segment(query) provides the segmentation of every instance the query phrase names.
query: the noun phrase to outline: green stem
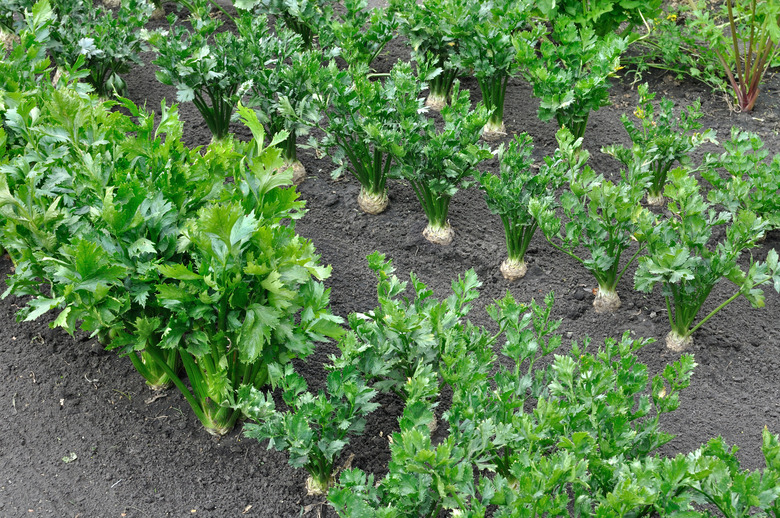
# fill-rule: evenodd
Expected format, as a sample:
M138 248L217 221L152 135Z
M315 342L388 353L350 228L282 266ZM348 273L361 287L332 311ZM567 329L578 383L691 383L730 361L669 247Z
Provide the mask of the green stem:
M182 381L170 367L168 367L164 360L160 357L159 353L152 348L147 347L147 351L150 355L166 373L177 387L185 398L189 404L199 421L205 425L207 419L199 403Z

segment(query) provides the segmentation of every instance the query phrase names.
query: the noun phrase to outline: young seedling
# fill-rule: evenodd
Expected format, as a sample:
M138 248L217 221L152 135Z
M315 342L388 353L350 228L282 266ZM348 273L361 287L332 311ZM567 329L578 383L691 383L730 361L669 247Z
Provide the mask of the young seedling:
M644 160L649 162L650 184L647 196L647 204L654 206L664 206L663 191L667 181L668 172L677 164L687 167L691 164L690 154L704 142L717 143L713 129L708 129L702 133L697 132L702 126L698 121L703 115L700 109L700 102L696 101L685 109L680 111L679 117L674 115L674 102L666 98L660 102L657 114L653 101L656 93L650 93L646 83L638 86L639 102L633 114L636 120L630 119L626 114L622 115L621 120L633 144L631 149L619 145L607 147L601 150L616 157L627 167L637 167L631 165L631 161Z
M725 151L720 155L709 154L705 156L705 165L702 169L701 176L715 188L707 194L709 201L723 205L733 214L745 209L753 212L767 223L767 231L780 228L780 197L777 192L780 185L780 154L776 155L771 162L766 162L769 154L759 136L754 133L732 128L730 140L724 143ZM728 176L724 178L721 171L725 172Z
M445 124L441 132L436 131L433 121L417 114L403 122L401 127L411 132L404 147L392 150L399 164L397 174L410 183L427 217L428 223L422 234L433 244L447 245L452 242L454 232L448 220L449 205L454 194L468 183L467 179L472 175L478 163L493 156L487 148L479 142L482 130L489 116L486 108L480 104L472 111L468 91L462 91L457 80L453 86L451 103L440 111Z
M544 26L538 25L530 30L520 32L513 38L518 60L524 69L523 74L533 87L534 95L540 99L538 114L542 122L555 118L559 127L565 125L577 140L584 136L590 112L609 104L609 80L620 67L620 56L627 46L627 41L611 33L602 38L598 37L591 27L578 27L569 19L562 17L555 20L553 31L548 33Z
M544 200L535 199L531 201L530 210L551 245L565 253L580 263L596 277L598 290L593 304L596 312L613 312L619 308L621 301L615 289L626 271L646 246L645 240L654 225L654 215L640 204L646 188L646 170L621 171L621 180L617 182L606 180L585 164L589 156L586 150L575 151L579 146L567 130L563 127L558 134L559 150L556 156L561 157L550 165L555 169L554 175L565 175L570 188L561 194L558 203L563 212L563 217L556 215L554 207ZM635 241L639 243L637 250L621 268L621 256ZM581 246L590 251L590 257L578 256Z
M715 211L714 204L705 201L700 192L697 180L681 167L670 172L671 182L664 191L669 200L668 208L673 217L661 221L648 236L648 254L640 259L635 278L635 289L649 293L655 284L661 284L671 329L666 338L667 347L676 351L686 350L693 344L693 333L727 305L743 295L753 307L764 307L763 291L758 286L772 282L775 289L780 291L780 273L777 253L771 249L764 262L751 260L747 272L737 263L742 251L755 246L756 240L764 233L767 224L750 211L742 210L735 214ZM737 291L695 324L696 317L716 284L725 278L736 285ZM724 239L713 246L709 241L716 226L728 224Z
M500 162L500 171L498 175L478 171L475 175L484 194L490 211L500 217L504 227L508 257L501 263L500 270L505 279L512 281L522 278L526 272L525 254L538 227L538 223L528 210L532 199L539 199L541 203L551 203L555 191L562 182L562 176L554 174L554 168L545 166L535 171L531 155L533 148L531 136L523 133L510 142L508 148L501 145L498 151L498 158Z
M280 387L287 410L277 410L272 394L261 392L248 384L238 390L238 406L248 418L257 422L244 425L244 436L262 441L268 439L268 448L289 452L289 462L293 467L305 469L310 475L306 483L308 493L314 495L326 495L335 482L337 457L349 443L349 436L362 434L365 426L365 416L379 407L378 403L372 402L377 392L366 386L355 367L331 371L326 379L326 391L320 391L316 396L309 392L305 380L295 372L291 364L282 365L272 364L268 367L272 388Z

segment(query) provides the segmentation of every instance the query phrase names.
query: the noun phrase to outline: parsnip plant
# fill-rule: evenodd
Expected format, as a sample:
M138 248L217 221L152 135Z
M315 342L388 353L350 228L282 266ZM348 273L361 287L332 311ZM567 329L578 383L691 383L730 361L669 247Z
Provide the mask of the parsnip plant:
M224 139L228 134L229 124L237 105L249 86L242 72L252 59L246 48L246 42L229 31L215 33L221 23L209 15L210 9L207 4L198 4L190 17L192 31L172 18L170 30L157 31L147 34L148 41L157 49L158 57L152 62L160 68L155 75L161 83L176 87L178 102L193 102L216 140Z
M626 271L646 246L645 241L654 224L654 216L641 203L647 184L646 170L639 167L629 171L621 171L621 181L612 182L597 174L586 164L589 155L586 150L575 151L578 146L565 128L558 132L559 152L562 159L553 163L556 170L553 174L565 175L569 188L561 194L558 202L563 212L562 217L556 215L553 204L536 199L530 203L530 210L550 244L579 262L596 277L599 289L593 304L597 312L613 312L620 306L620 299L616 291L617 286ZM625 264L621 265L622 254L629 249L633 241L639 241L638 249ZM588 249L590 257L578 255L580 246Z
M247 54L251 59L238 61L242 77L251 82L249 87L250 105L254 108L268 135L272 138L283 130L288 136L279 144L286 165L293 168L293 181L297 184L305 178L305 169L297 157L297 137L306 135L312 125L317 124L321 117L320 109L314 97L317 92L316 78L320 71L322 54L312 50L304 50L301 36L283 27L273 35L269 34L266 18L245 13L237 20L239 33L245 42Z
M330 371L325 382L327 391L320 391L316 396L309 392L305 380L295 372L291 364L281 365L271 364L268 369L272 388L281 388L286 410L277 409L272 394L261 392L249 385L242 386L238 392L238 403L245 415L257 423L247 423L244 427L245 436L260 440L268 439L268 447L290 453L289 463L294 467L304 469L310 474L307 484L308 493L318 495L326 494L335 481L336 463L341 452L349 443L349 437L362 434L365 426L365 416L379 407L378 403L372 401L377 392L366 386L355 367Z
M403 148L394 148L393 152L399 165L397 174L410 183L426 215L428 223L422 234L432 243L446 245L452 242L454 232L448 220L449 203L459 189L468 183L468 178L473 174L478 163L493 156L479 140L488 116L486 108L480 104L472 111L468 91L460 90L459 81L453 84L451 104L442 108L441 113L444 123L442 131L436 131L433 121L417 114L401 122L401 127L409 134Z
M397 63L383 82L369 80L365 66L341 70L332 62L323 72L318 83L322 111L327 110L327 125L322 128L325 135L318 145L332 156L338 167L333 174L338 177L345 169L360 182L361 189L357 200L360 208L366 213L377 214L385 210L389 202L387 194L387 179L390 172L394 156L403 152L404 143L410 132L415 132L421 118L422 102L419 98L422 85L412 73L410 63Z
M578 139L584 136L590 112L609 104L609 80L620 67L620 56L627 46L627 41L611 33L602 38L597 36L594 30L587 26L579 28L571 19L559 18L554 21L554 29L548 33L541 24L516 35L513 40L517 53L517 59L523 68L523 75L532 84L534 95L540 99L538 114L542 122L555 118L559 126L565 126Z
M529 10L526 3L518 0L492 0L486 3L468 2L467 18L462 23L458 52L452 59L457 69L464 70L471 70L478 81L482 95L482 102L491 113L483 133L485 139L497 139L505 134L505 126L503 120L505 94L509 80L519 71L512 39L514 33L526 28Z
M115 14L101 5L93 6L92 1L80 0L55 0L52 4L58 16L58 20L53 30L53 37L58 43L52 50L54 61L61 67L74 62L82 54L85 58L85 65L90 73L87 79L99 96L106 97L117 95L125 96L127 92L126 85L120 74L129 73L131 66L141 66L140 53L145 48L139 32L148 21L153 10L153 5L145 0L129 0L123 3Z
M508 257L501 264L500 270L505 279L512 281L523 277L526 272L525 254L538 227L538 223L528 210L532 199L539 199L542 204L551 203L555 190L563 183L563 176L554 174L555 169L550 162L534 173L531 155L533 149L532 138L524 133L512 139L507 148L499 147L498 156L500 163L499 175L478 171L475 175L484 194L490 211L500 217L504 228Z
M389 7L399 18L399 33L407 38L412 49L412 58L420 64L441 71L427 82L429 91L425 104L435 110L439 110L449 102L453 84L459 72L453 60L459 51L462 21L467 17L469 0L433 0L421 3L411 0L392 0Z
M780 292L780 273L777 253L771 249L764 262L751 259L747 271L737 263L742 251L755 246L756 240L765 232L767 223L748 210L743 210L733 214L729 212L716 212L713 204L705 201L700 192L697 180L681 167L670 172L671 182L664 191L669 200L668 208L673 217L661 221L648 236L648 254L640 259L635 278L635 289L649 293L656 284L660 284L666 303L671 330L666 338L667 347L674 350L683 350L691 346L694 332L728 304L742 295L754 307L764 307L764 296L760 286L770 283ZM736 285L736 291L696 323L696 318L713 289L724 278ZM725 238L713 245L709 242L717 225L727 225Z
M702 126L698 121L702 116L699 100L680 112L677 118L674 113L674 103L665 97L659 104L657 116L653 101L655 93L649 93L647 83L638 86L639 103L633 114L637 120L630 119L626 114L622 115L621 120L634 146L630 149L620 146L611 146L603 150L619 159L626 167L630 167L633 161L644 160L649 162L650 182L647 198L648 205L664 205L663 191L666 184L668 173L676 163L687 168L691 162L690 154L704 142L717 143L714 130L708 129L702 133L697 132Z
M723 205L732 213L745 209L752 211L766 222L767 231L780 228L780 162L780 155L775 155L771 162L767 161L769 154L760 138L757 134L732 128L730 139L724 143L725 150L721 155L709 154L705 156L705 164L701 171L702 177L714 187L707 195L709 201ZM724 179L722 175L724 171L727 175Z

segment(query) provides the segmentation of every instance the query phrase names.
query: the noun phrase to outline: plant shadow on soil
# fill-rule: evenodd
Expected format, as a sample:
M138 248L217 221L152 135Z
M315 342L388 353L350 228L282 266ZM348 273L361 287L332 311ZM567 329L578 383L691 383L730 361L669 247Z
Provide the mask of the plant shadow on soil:
M162 517L167 516L298 516L304 506L312 515L335 516L318 498L305 496L305 473L289 467L286 456L242 436L238 430L217 441L201 429L182 396L173 390L157 395L148 390L127 359L103 350L94 340L49 329L46 317L32 323L16 323L14 315L20 302L10 298L0 308L0 372L3 376L0 415L0 516ZM551 248L537 233L528 252L529 270L525 279L509 284L498 272L506 250L500 220L490 213L476 187L459 192L452 201L450 219L456 233L452 246L432 246L421 235L426 220L410 187L399 181L389 181L391 208L376 217L359 212L356 201L359 188L353 178L331 180L332 163L304 149L300 154L309 176L299 189L309 211L297 224L297 232L313 241L324 263L334 266L329 285L334 313L342 316L376 307L375 279L365 257L376 249L391 258L402 281L413 271L440 297L448 296L452 279L473 267L484 285L469 317L478 325L492 325L483 308L509 290L522 303L555 291L554 317L561 318L565 349L571 340L591 335L595 347L606 337L624 333L656 339L638 354L653 376L678 357L662 345L669 326L659 289L648 295L633 291L633 267L617 287L624 304L614 315L597 315L592 308L594 280L578 263ZM690 451L718 434L739 448L743 468L762 468L761 430L780 433L780 297L769 287L764 310L752 310L743 298L728 306L696 333L692 351L698 364L690 387L681 394L681 408L662 419L665 430L678 436L659 452L667 456ZM732 124L759 133L771 153L780 149L777 91L780 80L770 75L753 114L734 114L721 97L694 81L679 82L664 74L645 74L651 90L682 105L701 97L704 126L716 129L721 140L728 137ZM585 146L591 153L590 166L609 177L617 174L619 164L599 151L603 145L628 141L619 116L633 110L638 96L629 75L615 80L611 92L612 105L595 112L588 123ZM395 430L402 408L399 400L384 396L382 408L370 416L365 435L353 439L341 459L382 477L389 461L388 436ZM521 79L512 79L506 99L506 141L516 132L526 131L534 137L536 162L555 149L555 123L539 123L530 86ZM129 98L157 110L162 99L174 100L176 91L157 82L147 54L146 65L128 74ZM212 136L192 105L182 105L179 110L185 122L185 140L191 145L207 145ZM321 365L337 348L326 343L308 360L295 363L315 391L325 379ZM374 65L386 73L397 59L409 59L404 43L395 40ZM726 281L717 285L703 310L705 314L733 292ZM780 235L773 233L751 254L762 260L769 249L780 247ZM463 78L475 103L481 98L475 80ZM7 258L0 261L3 279L12 267ZM496 159L482 165L483 169L498 170ZM239 139L249 134L236 124Z

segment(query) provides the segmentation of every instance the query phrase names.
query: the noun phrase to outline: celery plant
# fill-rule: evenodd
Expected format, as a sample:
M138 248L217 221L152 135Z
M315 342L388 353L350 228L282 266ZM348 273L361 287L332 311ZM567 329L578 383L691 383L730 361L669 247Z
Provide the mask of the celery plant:
M638 86L639 103L633 114L638 121L631 120L627 115L623 114L621 120L634 146L633 150L620 146L611 146L603 150L615 156L629 168L631 161L640 160L649 161L650 183L647 198L649 205L664 205L663 192L668 173L674 165L688 166L691 162L690 154L704 142L716 143L714 130L709 129L701 133L697 132L702 126L698 121L703 115L700 109L700 102L696 101L681 112L677 118L674 114L674 103L665 97L660 103L657 115L653 102L655 94L648 91L647 83Z
M349 65L357 65L362 64L369 67L374 60L392 39L398 23L395 14L387 9L379 7L369 7L367 0L344 0L343 4L344 12L336 15L330 23L330 31L333 40L331 44L338 46L341 55Z
M493 156L479 140L489 113L481 103L472 111L468 91L461 91L457 80L453 86L451 103L440 110L444 123L442 131L436 131L432 120L417 115L402 123L402 127L411 132L403 148L393 150L399 163L398 174L410 183L426 215L428 222L423 234L432 243L446 245L451 243L454 233L448 221L449 204L453 196L473 173L478 163Z
M436 69L440 72L428 81L429 93L425 104L433 109L439 110L449 101L453 84L459 71L453 60L459 50L459 38L462 33L461 25L467 14L469 0L434 0L423 2L418 2L411 0L395 0L390 3L390 9L394 11L399 18L399 32L408 39L412 49L412 58L419 63Z
M489 208L494 214L498 214L504 227L508 257L501 265L500 269L505 279L512 280L522 278L526 272L525 254L539 225L528 210L532 198L546 199L549 204L555 191L562 182L561 176L553 174L553 168L546 166L535 173L531 170L533 163L531 156L533 146L531 137L524 133L511 140L508 149L501 145L498 151L500 166L499 176L488 172L476 172L476 177L484 193Z
M724 205L732 214L744 209L752 211L767 223L767 231L780 228L780 198L777 193L780 188L780 154L774 156L771 162L766 162L769 154L759 136L754 133L732 128L731 138L724 143L724 152L719 155L709 154L705 156L705 164L702 170L702 177L715 188L708 193L708 200ZM722 172L726 173L727 177L722 177Z
M767 223L746 209L734 214L714 211L714 206L702 198L697 180L681 167L670 172L671 182L664 191L670 201L668 207L673 217L663 220L648 236L648 255L640 259L635 278L635 286L639 291L650 292L655 284L661 284L671 329L666 338L667 347L673 350L683 350L691 346L694 332L728 304L743 295L753 307L764 307L763 291L758 287L769 282L780 292L780 272L777 253L771 249L764 262L751 260L746 272L737 262L743 250L753 247L766 228ZM696 318L714 286L724 278L736 284L736 292L696 323ZM710 239L716 226L728 224L725 239L712 245Z
M618 283L629 267L646 246L645 238L654 225L654 216L640 204L646 188L646 171L640 167L629 172L621 171L621 181L613 183L598 175L585 163L589 156L587 150L574 151L578 146L566 129L562 128L558 134L559 149L556 161L549 164L560 174L564 174L570 188L560 195L559 204L563 210L563 217L556 215L553 206L547 201L535 199L531 202L530 211L537 220L548 242L580 263L595 276L598 284L598 292L593 304L597 312L613 312L621 305L616 290ZM639 248L621 268L621 256L630 246L633 241L639 241ZM578 250L583 245L590 253L590 257L578 256Z

